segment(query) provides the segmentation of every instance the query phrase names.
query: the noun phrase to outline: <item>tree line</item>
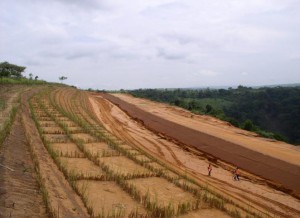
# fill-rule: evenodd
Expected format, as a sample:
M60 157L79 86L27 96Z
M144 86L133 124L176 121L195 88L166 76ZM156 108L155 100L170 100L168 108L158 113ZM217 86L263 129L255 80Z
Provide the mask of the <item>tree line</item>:
M26 68L26 67L13 64L10 63L5 61L6 62L0 62L0 78L1 78L0 82L5 83L17 83L36 84L45 83L45 81L38 80L39 77L37 75L35 76L31 73L29 73L29 78L27 78L31 81L27 81L27 79L23 74ZM62 84L62 81L68 79L68 77L62 76L58 78L61 82ZM33 77L34 79L36 81L33 81ZM6 78L6 80L3 79Z
M142 89L126 91L136 97L141 97L156 101L167 103L181 107L191 111L197 114L207 114L228 122L237 127L247 130L255 132L262 136L288 142L296 145L300 145L300 86L292 87L270 87L254 88L242 86L236 88L220 89Z

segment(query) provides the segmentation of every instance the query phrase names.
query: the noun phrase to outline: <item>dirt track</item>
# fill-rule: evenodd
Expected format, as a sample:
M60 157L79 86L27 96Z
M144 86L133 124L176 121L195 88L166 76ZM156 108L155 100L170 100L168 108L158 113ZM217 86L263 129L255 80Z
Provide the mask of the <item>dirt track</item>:
M224 140L186 127L162 118L142 110L137 107L126 102L112 95L107 94L103 96L117 105L132 117L137 120L141 121L146 126L152 130L161 133L178 141L184 144L194 146L204 152L232 164L240 166L242 169L272 181L282 184L285 188L293 190L300 194L300 185L299 181L300 177L300 167L271 157Z

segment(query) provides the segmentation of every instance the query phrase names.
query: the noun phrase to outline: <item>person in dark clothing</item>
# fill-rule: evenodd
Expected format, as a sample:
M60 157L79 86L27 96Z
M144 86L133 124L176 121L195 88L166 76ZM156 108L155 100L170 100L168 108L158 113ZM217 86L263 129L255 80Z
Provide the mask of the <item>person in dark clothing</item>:
M211 176L212 168L211 164L209 164L208 169L208 176Z

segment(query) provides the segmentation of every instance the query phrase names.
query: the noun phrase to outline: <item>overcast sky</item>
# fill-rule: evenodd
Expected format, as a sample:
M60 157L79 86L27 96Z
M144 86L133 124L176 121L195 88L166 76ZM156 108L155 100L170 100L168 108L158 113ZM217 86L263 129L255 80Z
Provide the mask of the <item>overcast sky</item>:
M48 81L58 81L58 76L68 76L66 83L82 88L113 89L192 87L251 85L261 85L295 83L300 83L300 0L184 0L180 1L168 0L58 0L0 0L0 62L6 61L27 67L26 76L30 73Z

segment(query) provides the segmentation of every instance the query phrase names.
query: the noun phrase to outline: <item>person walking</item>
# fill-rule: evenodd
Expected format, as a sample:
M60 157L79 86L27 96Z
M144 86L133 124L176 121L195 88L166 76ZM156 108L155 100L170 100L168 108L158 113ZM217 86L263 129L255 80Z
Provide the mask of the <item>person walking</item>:
M234 171L234 180L239 181L240 179L240 171L238 167L236 167L236 169Z
M212 169L212 165L210 164L209 163L208 170L208 176L211 176Z

